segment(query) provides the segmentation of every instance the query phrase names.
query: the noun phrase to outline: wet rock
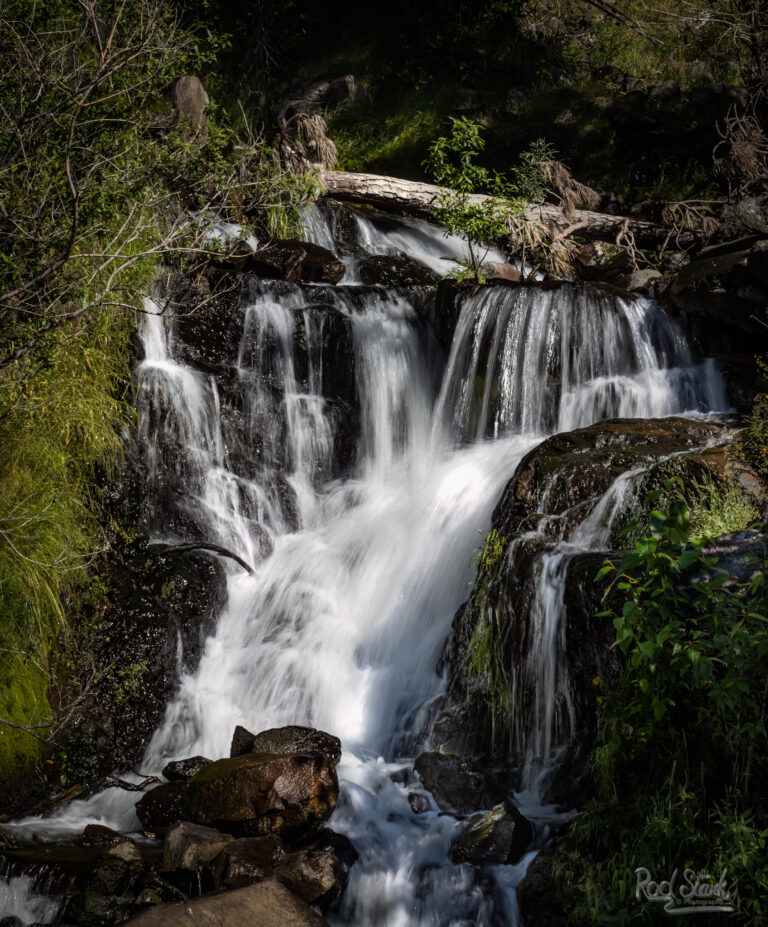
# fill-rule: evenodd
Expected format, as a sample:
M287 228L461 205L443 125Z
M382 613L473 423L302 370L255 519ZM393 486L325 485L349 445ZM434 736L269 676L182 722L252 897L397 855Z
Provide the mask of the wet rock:
M408 796L408 800L412 811L416 814L421 814L430 810L431 806L429 796L424 793L412 792Z
M340 864L331 848L325 849L303 849L288 855L274 868L274 876L290 889L295 895L308 904L313 904L332 890L336 882L336 871Z
M415 763L414 767L425 787L431 793L440 809L459 815L464 815L490 806L493 802L493 797L488 783L476 764L471 761L434 752L420 754Z
M263 927L327 927L327 922L277 881L271 879L253 885L215 895L207 896L176 904L157 905L126 922L133 927L205 927L243 927L246 923Z
M302 277L302 263L308 252L304 242L290 241L275 241L265 248L247 257L241 266L241 271L246 271L263 277L277 279L295 283L300 281Z
M301 266L301 281L307 283L319 283L336 284L342 280L346 271L345 265L330 251L314 243L301 242L306 253Z
M463 826L457 839L452 846L451 857L456 863L469 863L473 865L494 865L516 863L522 856L532 841L533 831L530 823L510 802L505 802L480 815L473 816Z
M145 831L156 832L161 831L170 825L185 819L184 802L186 782L176 781L163 784L145 793L136 805L136 813Z
M703 249L700 254L679 272L666 294L672 305L688 313L707 315L727 325L758 335L765 336L768 319L768 241L757 241L753 238L748 238Z
M274 875L304 901L326 910L341 893L347 882L350 868L359 857L349 838L324 828L308 845L278 861L274 869Z
M220 829L238 836L254 836L272 833L295 834L311 828L327 818L334 810L338 795L338 782L334 764L326 757L318 753L275 755L260 753L251 753L242 756L216 761L184 784L184 819Z
M564 888L553 879L552 868L552 858L550 853L542 852L531 861L522 880L516 890L522 923L544 927L567 927L568 918L565 912L567 901L576 893L571 889Z
M211 828L182 821L172 826L166 835L163 850L163 866L165 870L185 869L196 870L212 860L229 844L233 842L233 837Z
M682 451L727 441L730 429L721 423L670 418L658 420L618 420L606 421L572 432L556 435L543 442L523 458L513 478L507 486L494 513L494 523L507 537L521 528L528 517L541 510L546 496L545 508L548 514L557 515L581 503L601 496L621 473L631 469L647 466L662 457Z
M94 824L90 824L85 827L81 842L87 846L108 846L123 843L125 839L124 835L106 826Z
M237 888L263 879L271 873L274 866L287 856L289 851L285 843L275 834L263 837L241 838L233 841L218 854L211 866L216 887L227 889Z
M186 781L206 767L213 761L201 756L197 756L189 758L170 762L163 769L162 774L165 778L171 781Z
M0 848L17 847L20 845L18 838L10 831L0 826Z
M523 279L521 271L517 268L508 263L490 262L483 265L482 270L487 280L502 280L514 283L519 283Z
M338 763L341 756L341 742L337 737L310 727L296 726L287 726L264 731L256 735L250 735L242 726L235 729L230 756L237 756L249 753L263 753L279 755L309 752L319 753L329 758L334 764Z
M319 245L294 239L276 239L267 246L247 255L243 254L237 269L260 276L292 282L321 283L336 284L344 277L345 266L332 252Z
M137 530L135 538L126 544L124 537L115 540L116 555L109 558L104 575L109 592L96 641L86 641L94 666L111 667L110 673L102 673L63 734L62 744L67 753L67 775L87 788L103 780L117 768L130 768L140 760L147 742L159 724L169 699L177 689L179 666L178 655L180 639L183 647L185 670L193 671L226 593L224 569L216 557L200 554L160 554L148 551L145 533ZM143 514L135 511L123 520L113 506L110 510L126 532L142 520ZM142 508L149 498L142 492Z
M377 255L363 258L358 265L357 272L362 282L367 285L377 285L389 288L404 288L413 289L434 287L438 283L439 277L419 262L405 255Z
M15 916L9 916L0 918L0 927L25 927L24 922L19 918Z
M120 911L118 900L113 897L108 897L99 892L93 891L88 891L73 895L67 901L60 922L64 924L75 924L79 927L104 927L117 922L120 916Z
M252 747L256 736L239 724L235 729L230 748L230 757L237 757L252 752Z

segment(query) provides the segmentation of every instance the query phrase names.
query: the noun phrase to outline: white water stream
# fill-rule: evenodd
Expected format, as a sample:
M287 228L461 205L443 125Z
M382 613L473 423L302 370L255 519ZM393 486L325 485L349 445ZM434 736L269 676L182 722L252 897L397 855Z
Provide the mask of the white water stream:
M262 285L246 306L240 352L232 359L258 461L234 459L216 379L177 362L173 332L160 315L143 316L144 359L138 369L142 441L156 485L171 466L184 477L188 506L212 543L227 546L254 566L252 577L227 561L227 601L196 671L186 674L141 762L142 773L158 773L170 758L226 756L236 723L255 731L288 723L312 725L340 736L344 751L339 771L343 794L330 826L350 836L360 854L340 909L331 917L336 923L388 927L491 924L494 915L514 917L514 885L525 867L498 867L495 891L481 890L470 867L450 864L448 853L456 822L433 811L415 815L407 800L414 781L410 762L423 746L425 707L445 690L435 666L472 577L472 554L488 527L494 505L523 455L547 434L622 415L655 416L727 408L723 384L713 365L694 365L684 340L664 314L646 299L593 298L577 290L490 290L465 302L445 369L435 370L429 338L406 299L382 291L355 302L341 289L327 288L327 303L351 323L362 428L352 473L329 479L336 422L322 393L322 370L311 365L323 332L323 315L298 287ZM73 801L50 817L18 822L46 838L80 831L92 821L127 831L138 829L132 793L111 789L86 801ZM544 613L557 609L557 552L541 568ZM295 330L300 323L306 334L308 374L299 376ZM543 622L542 649L557 650L557 615ZM545 738L533 752L546 758L552 751L549 722L533 735ZM550 716L552 679L543 676L541 713ZM284 483L294 498L290 507L285 503Z

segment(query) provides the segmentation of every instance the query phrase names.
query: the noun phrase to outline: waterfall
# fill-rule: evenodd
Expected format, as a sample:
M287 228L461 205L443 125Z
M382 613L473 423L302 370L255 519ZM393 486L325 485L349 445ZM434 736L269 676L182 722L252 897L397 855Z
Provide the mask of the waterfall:
M363 925L494 924L494 904L467 867L450 864L447 854L457 823L434 812L415 814L408 803L413 758L423 745L422 709L446 690L435 666L473 575L472 556L499 496L524 454L549 433L578 427L606 417L707 413L727 406L721 378L712 365L696 363L675 324L652 302L639 298L621 299L578 289L490 288L465 299L450 355L444 362L414 298L381 289L258 283L245 287L235 316L241 331L222 371L203 372L183 362L183 326L148 301L141 325L145 357L138 367L139 439L148 471L148 518L155 540L183 539L182 525L232 550L254 567L253 576L227 561L227 601L195 671L185 673L141 764L143 773L158 773L168 760L197 755L226 756L235 724L258 730L290 723L319 727L342 737L341 800L330 825L350 837L361 855L334 923ZM531 733L531 777L557 746L559 622L567 554L556 550L540 566L540 638L531 656L531 672L542 673L541 725ZM96 821L128 831L136 828L135 794L110 790L86 801L75 801L33 826L38 835L62 835ZM447 243L409 222L386 245L429 263ZM358 234L376 249L374 220L358 218ZM514 883L507 867L499 867L498 886ZM326 244L334 230L316 226L316 238ZM333 355L333 346L346 338L350 349ZM341 402L334 392L343 380L347 394Z

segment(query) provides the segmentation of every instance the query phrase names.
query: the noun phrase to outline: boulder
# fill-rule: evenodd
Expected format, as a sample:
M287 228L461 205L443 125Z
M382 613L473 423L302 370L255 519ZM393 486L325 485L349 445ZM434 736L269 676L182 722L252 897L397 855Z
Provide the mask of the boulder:
M681 451L694 450L727 441L731 433L728 427L720 423L677 418L658 419L626 419L601 422L576 431L553 436L540 444L525 456L519 465L513 478L505 489L494 513L494 525L508 537L520 528L525 520L545 507L547 514L558 515L577 505L601 496L624 471L651 465L661 458Z
M151 832L157 832L185 818L184 807L185 782L176 781L163 784L145 793L136 805L136 813L144 829Z
M266 246L255 251L248 252L242 247L224 260L223 266L238 273L247 272L263 277L291 282L299 282L336 284L344 277L345 265L329 250L319 245L294 239L276 239Z
M174 904L157 905L139 914L127 922L132 927L209 927L241 927L252 924L261 927L328 927L327 921L298 899L286 887L274 880L268 880L236 890L194 899Z
M487 280L501 280L513 283L518 283L522 281L522 274L520 270L508 263L494 262L488 262L482 266L482 270Z
M163 870L189 869L197 870L217 856L227 845L233 842L233 837L211 828L187 822L181 822L172 826L166 835L163 850Z
M335 765L341 757L341 742L337 737L309 727L299 726L288 726L266 730L256 735L251 735L243 728L238 726L233 737L230 755L234 757L248 753L263 753L279 755L310 752L319 753L329 758Z
M85 827L81 841L83 845L96 847L101 846L108 846L122 843L126 840L124 835L104 825L90 824Z
M218 889L233 889L258 881L268 876L275 865L288 855L288 848L278 836L273 834L264 837L242 838L235 840L223 849L214 860L212 867L214 883Z
M245 257L242 262L238 261L239 272L250 272L262 277L284 280L290 282L300 282L302 274L302 263L307 254L305 243L294 240L281 241L277 240Z
M430 791L440 809L461 816L488 807L494 802L489 785L479 768L471 761L435 752L428 752L420 755L415 762L414 767L426 789Z
M756 241L754 237L744 239L706 248L677 274L667 293L668 298L672 305L689 313L707 315L724 324L755 334L765 336L768 319L768 240Z
M343 278L346 270L345 265L329 250L317 244L306 242L301 242L306 253L301 265L301 281L308 283L321 283L336 284ZM296 242L293 238L287 241Z
M646 293L652 290L654 285L663 275L657 270L648 268L631 271L629 275L620 277L615 280L614 284L631 293Z
M757 235L763 238L768 237L768 193L761 195L743 198L735 202L724 205L722 213L722 234L729 240L738 239L753 235Z
M233 734L230 749L230 757L237 757L252 752L252 747L256 736L241 725L237 725Z
M552 876L552 853L542 852L531 861L522 880L516 888L521 920L524 925L546 925L546 927L566 927L569 921L565 911L575 899L577 889L566 887Z
M220 829L238 836L262 836L270 833L293 834L305 831L329 817L335 807L338 795L338 782L334 763L320 753L308 753L277 755L262 753L251 753L242 756L216 761L182 785L184 790L184 819Z
M362 282L367 285L377 285L389 288L399 288L417 289L434 287L439 281L438 275L417 261L405 255L376 255L362 258L357 267L357 272Z
M193 128L198 129L205 120L205 110L209 102L209 98L202 83L198 77L191 75L182 75L175 80L172 87L172 100L176 118L188 119Z
M458 863L469 863L473 865L500 865L516 863L522 857L532 841L533 831L531 823L510 802L503 802L485 813L471 817L462 828L451 849L451 858Z
M336 873L340 862L331 848L315 849L311 848L297 851L286 856L274 869L273 874L298 897L308 904L315 904L318 900L332 891L336 882Z
M278 861L274 869L274 875L301 899L324 910L340 895L347 881L350 868L359 857L349 838L324 828L311 843Z
M211 763L211 760L201 756L197 756L189 758L170 762L162 769L162 775L170 781L185 781L191 778Z

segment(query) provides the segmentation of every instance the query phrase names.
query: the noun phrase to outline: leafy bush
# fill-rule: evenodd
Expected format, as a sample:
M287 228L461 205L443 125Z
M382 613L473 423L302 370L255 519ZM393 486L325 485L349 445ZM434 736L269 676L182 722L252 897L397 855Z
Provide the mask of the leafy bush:
M758 359L759 384L763 390L755 399L752 409L745 418L741 441L741 453L744 458L767 483L768 481L768 360Z
M767 760L765 679L768 675L768 596L765 549L753 566L750 578L739 581L728 575L706 551L704 538L691 536L689 509L675 493L683 484L676 478L648 497L653 508L647 516L645 532L619 564L607 560L596 579L610 578L609 591L625 600L619 614L612 609L602 614L612 619L626 666L616 686L599 694L602 742L596 754L599 793L573 825L567 849L557 859L559 878L577 882L584 896L572 923L649 921L666 915L634 900L635 868L650 867L663 879L690 866L718 874L727 868L729 885L737 900L738 914L728 922L757 923L765 920L768 877L765 849L768 832L764 815L762 770Z

